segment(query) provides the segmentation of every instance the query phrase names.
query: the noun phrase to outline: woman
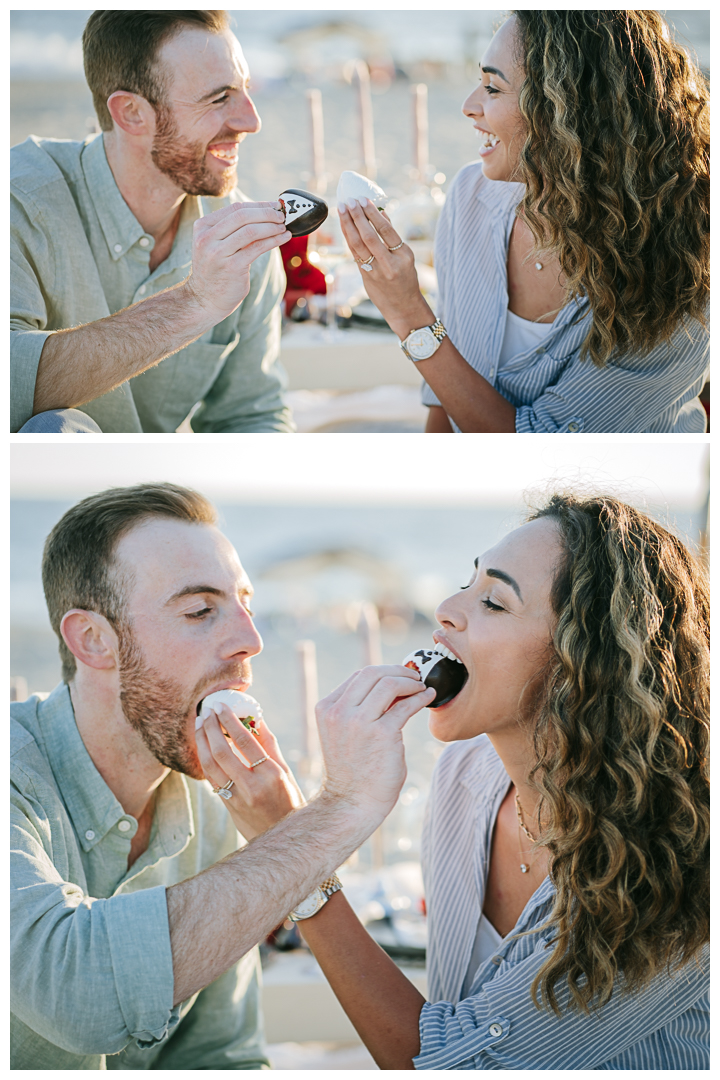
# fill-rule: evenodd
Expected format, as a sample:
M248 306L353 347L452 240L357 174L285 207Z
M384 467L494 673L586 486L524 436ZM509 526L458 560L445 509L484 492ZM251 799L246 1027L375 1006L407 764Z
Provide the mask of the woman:
M467 666L468 682L454 700L430 713L430 731L449 745L436 768L424 835L424 871L429 925L427 1002L367 934L338 890L315 915L299 924L346 1012L381 1068L471 1069L520 1068L708 1068L709 803L708 782L708 596L704 573L680 541L646 516L614 499L558 496L478 560L470 583L439 606L437 639ZM257 738L240 730L234 740L249 762L270 755L262 769L248 770L229 752L217 718L209 717L196 739L205 776L217 787L236 781L228 808L238 828L249 838L272 825L294 806L293 783L272 736L263 724ZM355 707L359 684L369 690L396 668L361 671L318 706L318 714ZM240 726L223 708L220 717L227 728Z
M707 82L682 49L672 43L662 17L655 11L515 11L496 33L481 63L481 83L462 108L480 134L480 163L464 167L454 181L439 223L436 242L440 322L419 291L412 253L384 215L365 199L339 206L341 224L352 253L363 268L366 290L427 380L422 399L430 408L427 432L704 432L706 416L698 398L707 374L709 347L706 320L709 286L709 123ZM434 332L409 340L410 332L435 325Z
M470 583L438 607L436 641L449 647L467 666L468 680L456 699L430 713L431 732L449 745L436 770L423 840L423 861L429 930L429 998L427 1002L368 935L338 890L316 914L298 923L341 1003L381 1068L707 1068L708 828L708 598L704 572L678 540L646 516L615 500L557 497L478 560ZM218 787L235 781L228 809L241 833L252 839L298 804L293 782L267 726L250 735L221 706L220 718L249 762L270 756L261 769L247 769L230 753L217 717L210 715L198 734L198 750L207 779ZM397 668L360 671L317 706L319 715L356 706L356 686L370 690Z

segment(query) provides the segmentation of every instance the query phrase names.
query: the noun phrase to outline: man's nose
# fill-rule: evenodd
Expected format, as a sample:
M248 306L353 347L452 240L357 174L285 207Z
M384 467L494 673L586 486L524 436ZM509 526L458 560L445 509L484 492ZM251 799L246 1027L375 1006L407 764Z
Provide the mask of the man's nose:
M263 642L250 614L243 604L239 604L232 617L232 626L227 636L224 651L228 658L237 656L240 654L249 657L259 654L263 647Z
M238 98L236 107L227 122L230 127L239 132L258 133L261 129L262 123L253 101L247 92L243 92Z

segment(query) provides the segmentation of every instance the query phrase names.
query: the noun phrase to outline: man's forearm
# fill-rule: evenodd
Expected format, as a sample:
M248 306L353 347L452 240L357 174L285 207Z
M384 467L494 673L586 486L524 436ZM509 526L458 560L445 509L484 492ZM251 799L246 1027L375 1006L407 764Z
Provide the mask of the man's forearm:
M285 919L290 911L339 866L374 830L380 822L365 811L323 795L296 811L242 849L202 873L166 890L175 982L174 1005L185 1000L221 975Z
M52 409L78 407L112 390L125 381L143 372L198 338L215 324L195 299L187 281L103 319L74 328L53 333L45 341L37 372L34 400L34 414Z

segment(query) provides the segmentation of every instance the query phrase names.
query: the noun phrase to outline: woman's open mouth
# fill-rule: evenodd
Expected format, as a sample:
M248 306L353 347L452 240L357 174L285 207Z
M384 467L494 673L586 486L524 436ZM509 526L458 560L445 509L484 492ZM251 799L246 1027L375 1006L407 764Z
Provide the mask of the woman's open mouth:
M448 703L458 695L463 688L468 678L468 671L464 664L447 649L441 646L432 649L418 650L410 654L403 662L403 666L410 667L419 673L424 684L429 688L435 689L436 697L427 707L431 709L438 708Z
M495 148L501 141L496 135L478 128L480 145L479 154L481 157L485 157L492 153Z

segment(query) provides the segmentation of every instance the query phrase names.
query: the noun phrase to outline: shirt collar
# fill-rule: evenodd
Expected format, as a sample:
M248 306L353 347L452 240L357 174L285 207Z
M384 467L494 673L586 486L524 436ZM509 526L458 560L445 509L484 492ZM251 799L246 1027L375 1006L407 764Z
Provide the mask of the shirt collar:
M490 180L483 175L479 179L476 195L477 200L494 212L490 220L494 233L496 253L500 264L505 267L507 259L507 251L516 208L523 197L524 185L520 183ZM587 334L589 307L587 298L572 298L558 313L553 323L553 329L544 344L546 348L556 339L558 331L577 319L576 330L568 340L565 355L570 355Z
M477 824L478 829L485 829L490 821L495 822L500 805L508 790L511 780L505 769L504 764L485 734L475 738L478 743L486 739L488 744L485 754L472 755L470 767L459 777L459 783L469 791L479 809ZM545 877L529 900L517 924L518 928L524 927L538 908L547 903L554 893L554 887L549 877ZM489 851L490 836L488 834L487 841ZM506 940L510 940L511 934Z
M92 761L78 730L68 686L62 682L38 707L38 719L51 767L81 845L85 851L91 850L124 815L123 808L103 779Z
M95 766L78 730L68 686L62 682L38 707L37 714L42 736L54 776L81 846L87 852L93 849L121 819L129 817ZM195 834L189 789L185 777L172 771L159 787L155 813L156 822L155 841L163 849L158 854L170 857L183 849Z
M489 208L508 212L513 211L522 199L525 186L521 183L491 180L482 175L479 179L477 191L477 199Z
M81 163L90 195L112 259L116 262L125 255L129 249L145 235L144 231L122 196L109 165L105 150L102 133L88 139L81 153Z
M144 237L151 242L145 249L150 250L154 240L145 232L125 201L121 193L108 162L102 135L95 135L88 139L81 153L81 164L89 192L112 259L116 262ZM182 205L180 221L172 250L167 258L156 270L160 276L192 263L192 234L194 221L205 215L201 197L186 195Z

